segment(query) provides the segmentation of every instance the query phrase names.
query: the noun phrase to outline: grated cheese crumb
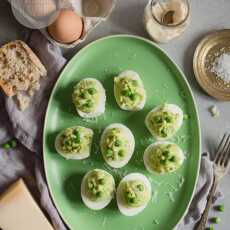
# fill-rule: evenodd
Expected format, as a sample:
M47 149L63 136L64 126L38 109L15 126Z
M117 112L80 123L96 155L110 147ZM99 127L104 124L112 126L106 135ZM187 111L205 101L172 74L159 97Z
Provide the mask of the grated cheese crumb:
M209 112L211 113L212 117L215 117L216 118L220 116L220 112L217 106L214 105L209 108Z

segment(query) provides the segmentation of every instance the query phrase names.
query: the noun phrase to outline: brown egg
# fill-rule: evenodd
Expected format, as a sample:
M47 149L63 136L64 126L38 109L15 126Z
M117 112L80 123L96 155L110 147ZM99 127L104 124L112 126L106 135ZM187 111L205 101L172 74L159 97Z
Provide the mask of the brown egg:
M61 43L65 43L66 44L71 43L77 40L81 37L83 29L83 21L81 17L76 14L73 10L68 9L64 9L62 10L61 10L59 15L55 22L51 24L48 28L48 31L51 37L55 40Z

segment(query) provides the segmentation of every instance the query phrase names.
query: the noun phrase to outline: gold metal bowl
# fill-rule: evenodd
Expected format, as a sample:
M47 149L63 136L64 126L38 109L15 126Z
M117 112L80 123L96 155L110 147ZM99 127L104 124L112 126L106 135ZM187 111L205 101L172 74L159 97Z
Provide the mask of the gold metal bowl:
M220 30L208 35L201 40L195 51L193 61L193 67L195 76L198 82L205 92L206 92L210 95L220 100L230 101L230 83L225 82L217 76L211 71L212 64L218 56L224 53L230 53L230 30Z

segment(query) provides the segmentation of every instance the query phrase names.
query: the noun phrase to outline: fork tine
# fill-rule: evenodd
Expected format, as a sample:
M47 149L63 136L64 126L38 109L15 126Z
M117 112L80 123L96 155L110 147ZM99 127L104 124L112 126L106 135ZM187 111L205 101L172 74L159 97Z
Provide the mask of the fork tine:
M228 148L227 148L225 156L223 160L223 166L228 167L228 166L230 159L230 142L229 140Z
M224 161L224 157L227 155L227 151L229 146L230 139L230 135L229 134L224 144L224 146L220 154L220 156L218 162L216 162L217 164L222 165L223 161Z
M222 151L224 142L226 138L227 134L225 133L222 139L221 140L221 141L218 146L216 155L214 161L216 164L218 162Z

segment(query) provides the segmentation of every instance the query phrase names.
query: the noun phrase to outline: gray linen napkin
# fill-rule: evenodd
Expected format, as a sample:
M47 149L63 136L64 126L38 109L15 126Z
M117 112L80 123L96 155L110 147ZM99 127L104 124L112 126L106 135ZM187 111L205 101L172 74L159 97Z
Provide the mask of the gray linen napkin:
M14 136L18 139L19 143L17 148L6 152L6 151L0 148L0 192L19 177L23 177L37 200L40 200L40 204L42 208L49 217L56 229L61 230L66 229L54 206L50 197L45 179L42 162L41 145L42 147L42 134L43 122L49 96L52 87L56 80L61 69L67 61L63 57L59 48L49 43L39 32L34 31L27 42L45 65L48 71L47 79L42 81L42 83L40 91L36 93L33 99L33 102L27 110L23 112L18 110L12 98L5 98L5 109L4 107L3 96L0 94L0 144L4 142L8 139ZM194 224L200 217L205 205L207 196L211 186L213 173L212 164L207 154L202 156L200 174L196 189L196 192L188 212L182 222L178 225L178 229L183 229L186 227L191 226L190 230Z

